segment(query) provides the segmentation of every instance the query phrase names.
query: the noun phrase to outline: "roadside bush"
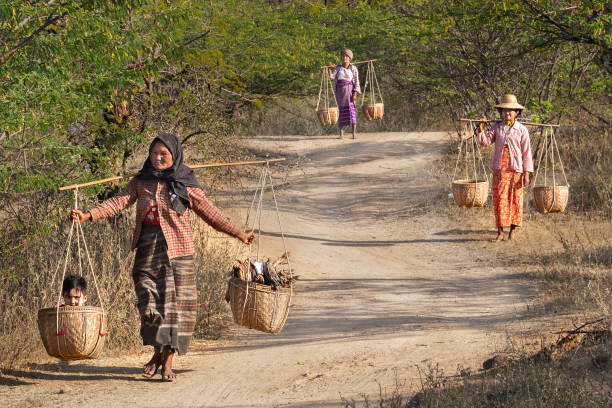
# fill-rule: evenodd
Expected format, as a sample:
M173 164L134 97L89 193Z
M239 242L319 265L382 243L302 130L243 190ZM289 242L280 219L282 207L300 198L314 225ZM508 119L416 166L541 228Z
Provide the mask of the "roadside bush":
M573 209L581 211L589 211L594 210L602 213L608 220L612 215L612 147L610 143L610 135L607 129L601 128L595 130L583 127L566 126L558 138L559 148L570 179L570 204Z
M194 216L192 222L196 252L194 259L197 284L198 307L195 333L195 337L218 338L221 330L227 326L230 320L228 313L229 309L225 296L227 285L227 274L231 269L232 263L239 247L240 243L236 240L214 231L204 221Z

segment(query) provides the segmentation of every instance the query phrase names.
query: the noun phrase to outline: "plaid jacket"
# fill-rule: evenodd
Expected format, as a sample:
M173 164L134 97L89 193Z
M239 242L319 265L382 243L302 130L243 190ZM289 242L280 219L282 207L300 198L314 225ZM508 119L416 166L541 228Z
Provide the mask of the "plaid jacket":
M160 220L160 225L168 246L168 255L170 259L194 254L193 236L189 220L189 209L193 210L201 218L214 228L231 236L238 237L243 231L238 227L207 199L204 193L200 188L192 187L187 187L191 205L181 216L171 208L166 183L155 179L147 180L133 178L117 195L107 200L90 210L93 220L110 217L115 215L136 202L136 222L132 244L132 249L136 248L140 235L143 220L149 208L153 203L157 203Z

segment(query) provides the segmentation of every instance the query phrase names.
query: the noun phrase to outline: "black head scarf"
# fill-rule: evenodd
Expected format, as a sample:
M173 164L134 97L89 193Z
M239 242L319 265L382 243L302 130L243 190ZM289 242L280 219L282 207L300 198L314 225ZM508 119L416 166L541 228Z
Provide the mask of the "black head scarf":
M149 148L149 154L140 172L136 177L143 179L158 179L166 181L171 205L171 208L176 211L179 215L183 214L190 204L190 200L187 191L187 186L191 186L201 188L193 173L192 169L183 164L183 150L181 144L178 139L174 134L162 133L153 140ZM163 143L168 149L172 156L173 164L170 168L163 170L156 170L153 166L150 160L150 154L153 147L157 142Z

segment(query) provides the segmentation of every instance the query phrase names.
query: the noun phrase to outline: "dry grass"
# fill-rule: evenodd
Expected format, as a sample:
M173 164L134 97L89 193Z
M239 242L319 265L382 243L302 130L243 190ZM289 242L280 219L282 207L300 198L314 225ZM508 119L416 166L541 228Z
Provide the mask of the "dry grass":
M612 217L612 146L610 142L610 136L606 128L599 131L589 131L588 129L571 127L561 131L558 138L559 146L571 188L570 207L576 211L597 213L608 219Z
M612 341L608 339L593 344L585 343L576 351L557 360L547 361L536 361L530 356L523 356L491 370L475 373L459 369L456 375L448 376L435 366L430 366L421 372L421 391L411 397L403 396L400 386L389 396L381 395L375 403L366 398L362 401L344 401L344 407L414 408L455 407L522 407L526 408L541 407L603 407L612 405L612 378L609 374L612 363Z
M606 228L602 230L600 225L592 228L583 228L565 232L558 232L557 237L563 247L561 251L545 254L533 254L532 263L537 266L532 277L539 282L543 297L542 306L545 312L559 313L568 312L576 313L581 312L591 313L611 318L612 306L612 253L610 223L605 223Z
M231 269L232 261L237 257L237 253L241 250L241 243L213 230L200 219L194 216L192 224L196 249L195 259L198 296L198 308L196 325L194 335L197 337L218 338L221 332L230 322L229 308L224 298L227 287L227 274Z

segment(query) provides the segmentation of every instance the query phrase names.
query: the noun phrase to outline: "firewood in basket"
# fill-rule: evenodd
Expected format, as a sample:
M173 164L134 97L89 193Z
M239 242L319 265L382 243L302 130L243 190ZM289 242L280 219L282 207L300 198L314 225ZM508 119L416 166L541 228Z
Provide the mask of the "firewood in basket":
M273 262L269 258L257 265L251 263L247 260L237 263L232 269L231 275L236 278L248 281L253 281L270 286L275 289L280 287L287 288L299 277L293 275L289 266L288 257L289 253L287 252ZM257 273L258 268L262 273Z
M244 260L244 261L233 267L233 276L236 278L247 281L252 281L251 270L252 272L253 268L252 265L249 269L249 262L248 260Z
M264 272L265 278L269 281L271 286L276 287L282 286L282 280L281 278L274 267L273 264L270 263L269 258L266 262L267 267L265 268Z
M289 288L292 284L295 281L300 277L296 275L293 275L287 279L283 284L282 287L285 288Z
M287 251L276 260L273 264L274 268L275 267L284 262L287 262L289 254L289 252Z

